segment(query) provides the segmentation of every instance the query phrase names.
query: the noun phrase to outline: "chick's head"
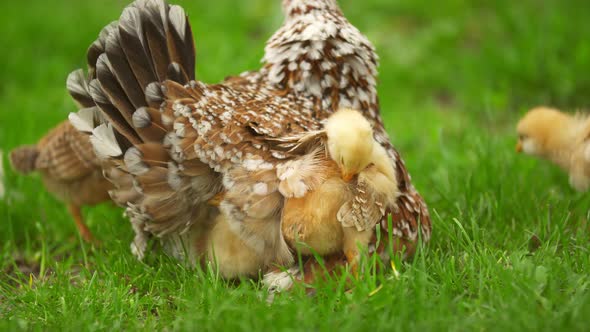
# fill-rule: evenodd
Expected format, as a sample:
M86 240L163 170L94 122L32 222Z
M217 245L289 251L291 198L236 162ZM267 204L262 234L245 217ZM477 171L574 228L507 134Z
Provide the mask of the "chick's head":
M562 138L569 133L569 129L570 116L555 109L544 107L538 107L529 111L519 122L517 126L518 140L516 148L517 152L523 152L527 154L542 157L547 156L554 149L559 148Z
M327 121L325 127L327 138L327 147L330 158L338 165L342 173L342 177L345 181L349 181L356 175L362 171L372 163L372 157L374 144L376 144L373 138L373 131L370 124L364 116L358 111L347 109L341 109L332 115Z

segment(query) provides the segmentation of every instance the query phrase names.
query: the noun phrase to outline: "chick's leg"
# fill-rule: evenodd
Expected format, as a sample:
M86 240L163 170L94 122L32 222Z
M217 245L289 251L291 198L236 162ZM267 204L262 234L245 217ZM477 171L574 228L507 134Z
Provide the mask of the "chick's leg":
M360 253L359 248L368 248L369 243L372 237L373 231L372 229L367 230L363 231L358 231L353 227L344 227L344 237L343 250L349 265L352 273L356 276L358 273L358 265L360 258Z
M68 209L73 218L76 225L80 234L85 241L89 243L97 243L97 242L89 229L84 222L82 215L80 206L73 204L69 204Z

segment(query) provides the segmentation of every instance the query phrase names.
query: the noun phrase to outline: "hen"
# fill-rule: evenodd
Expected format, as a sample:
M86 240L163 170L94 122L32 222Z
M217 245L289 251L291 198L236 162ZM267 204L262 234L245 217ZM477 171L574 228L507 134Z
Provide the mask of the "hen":
M376 86L377 82L377 57L374 46L344 16L335 0L283 0L283 10L286 15L285 22L267 43L263 60L266 64L256 77L260 80L276 89L312 100L314 104L313 119L324 120L340 108L349 108L362 110L374 129L375 138L386 150L393 164L397 179L399 195L395 208L389 211L392 221L392 229L388 229L387 218L383 218L382 229L386 235L390 230L394 239L394 252L404 252L407 257L413 256L420 231L423 242L429 241L431 233L431 222L426 203L412 185L410 176L398 152L393 148L381 119Z
M94 147L110 166L105 172L117 187L112 198L125 207L137 232L133 247L137 255L142 257L147 247L145 241L149 235L158 236L177 254L183 254L179 247L198 254L213 246L211 258L219 260L219 252L234 253L228 236L216 236L230 230L239 241L238 247L254 251L254 262L236 271L227 261L220 269L228 268L227 276L252 274L275 263L285 264L293 260L281 234L280 223L285 198L280 194L276 168L295 157L276 144L276 139L322 129L322 121L343 106L363 110L375 130L375 138L387 151L397 178L399 197L395 207L387 212L392 214L396 251L405 246L408 254L413 253L420 228L424 241L430 238L430 221L424 201L413 188L403 163L389 142L378 114L376 91L376 56L370 43L345 19L334 1L303 0L282 2L288 19L267 44L264 67L259 72L249 72L214 85L194 81L194 47L188 20L180 7L168 5L161 1L137 1L125 10L120 20L107 27L89 50L89 76L84 78L78 71L71 76L70 90L76 99L90 101L89 107L97 105L106 119L105 123L91 123ZM132 187L119 183L119 179L133 177ZM111 169L122 170L126 175L110 176ZM387 231L387 222L381 222L382 227Z
M111 184L103 177L100 162L94 153L89 138L76 130L68 121L64 121L50 131L35 145L18 147L12 151L9 156L13 169L22 174L28 174L35 171L39 172L46 188L59 199L67 204L70 212L83 239L89 242L95 241L91 232L84 222L80 206L93 205L109 200L108 190L112 188Z
M386 150L392 161L397 179L399 196L395 208L387 211L391 218L391 228L388 228L388 218L383 218L381 224L381 234L385 234L375 249L385 258L388 253L387 248L390 244L394 253L403 253L405 257L411 257L415 252L419 231L424 242L429 241L431 234L431 222L427 207L423 199L413 186L403 161L391 144L380 117L379 104L376 90L377 58L373 45L353 26L344 17L335 0L283 0L283 9L286 14L285 23L268 42L264 59L266 66L260 71L261 77L277 89L282 89L290 93L312 99L317 107L313 117L324 119L341 107L349 107L363 110L374 128L375 138ZM336 255L330 263L334 267L344 262ZM376 237L373 235L372 244L377 245ZM278 276L270 274L268 278L272 280ZM313 261L305 267L313 266ZM387 243L391 237L393 243ZM278 273L284 277L285 273Z
M518 123L517 130L519 137L516 149L517 151L549 160L569 173L569 181L572 187L579 191L587 191L590 185L590 116L581 114L571 115L548 107L538 107L529 111Z

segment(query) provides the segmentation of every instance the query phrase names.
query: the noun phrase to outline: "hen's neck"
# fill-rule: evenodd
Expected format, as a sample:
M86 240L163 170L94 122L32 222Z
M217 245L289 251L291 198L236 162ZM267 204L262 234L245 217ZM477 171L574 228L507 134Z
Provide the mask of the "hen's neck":
M263 60L265 64L264 74L269 82L278 89L313 98L320 103L320 109L331 112L343 107L368 110L370 118L376 119L378 109L376 82L378 59L373 46L359 31L346 20L339 11L326 11L316 10L289 18L267 43Z

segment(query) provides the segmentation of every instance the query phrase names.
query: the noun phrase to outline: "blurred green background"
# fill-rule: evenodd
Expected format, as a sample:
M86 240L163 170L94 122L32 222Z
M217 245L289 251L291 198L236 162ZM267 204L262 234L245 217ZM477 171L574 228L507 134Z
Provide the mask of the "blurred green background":
M548 164L514 154L515 123L525 110L542 103L572 111L590 106L590 1L531 0L513 1L339 0L346 17L375 43L380 59L379 87L383 116L392 139L404 158L418 188L430 205L434 226L433 239L418 260L403 267L402 279L388 284L371 299L361 288L353 297L326 291L318 299L285 297L272 311L260 299L255 285L219 289L219 282L197 283L190 273L167 260L146 266L135 262L128 249L132 233L120 210L107 206L85 210L91 228L105 244L102 248L88 248L77 241L75 228L65 208L43 190L38 177L16 176L9 168L5 153L19 144L33 143L75 108L64 88L68 72L85 66L85 51L103 26L117 18L127 1L26 0L0 3L0 148L3 152L5 196L0 202L0 317L9 328L65 328L102 329L128 327L233 329L362 329L375 326L405 330L412 328L471 330L582 329L590 311L587 214L590 198L573 192L567 184L567 176ZM265 41L282 24L280 1L262 0L178 0L190 16L197 48L197 78L214 83L229 75L259 67ZM232 305L248 305L249 317ZM98 274L103 283L91 282Z
M352 1L342 0L341 5L349 20L365 33L376 46L381 59L380 76L380 93L389 128L396 140L417 141L435 125L417 121L421 125L407 130L407 123L401 124L395 114L429 111L435 109L447 116L460 113L478 116L482 125L497 126L505 124L510 116L539 103L572 109L588 106L590 47L590 25L584 24L590 16L590 4L586 1L527 0L518 2L503 0L490 2L449 0L434 4L429 1L385 0ZM106 0L93 2L55 1L3 2L0 41L3 51L0 55L2 65L0 91L2 99L0 140L5 149L34 138L65 116L73 107L63 88L67 72L84 65L84 51L104 24L117 18L127 1ZM279 1L262 0L244 1L217 0L213 1L178 1L190 14L198 50L198 77L205 81L215 82L231 74L258 67L265 41L282 22ZM19 130L12 130L16 118Z

